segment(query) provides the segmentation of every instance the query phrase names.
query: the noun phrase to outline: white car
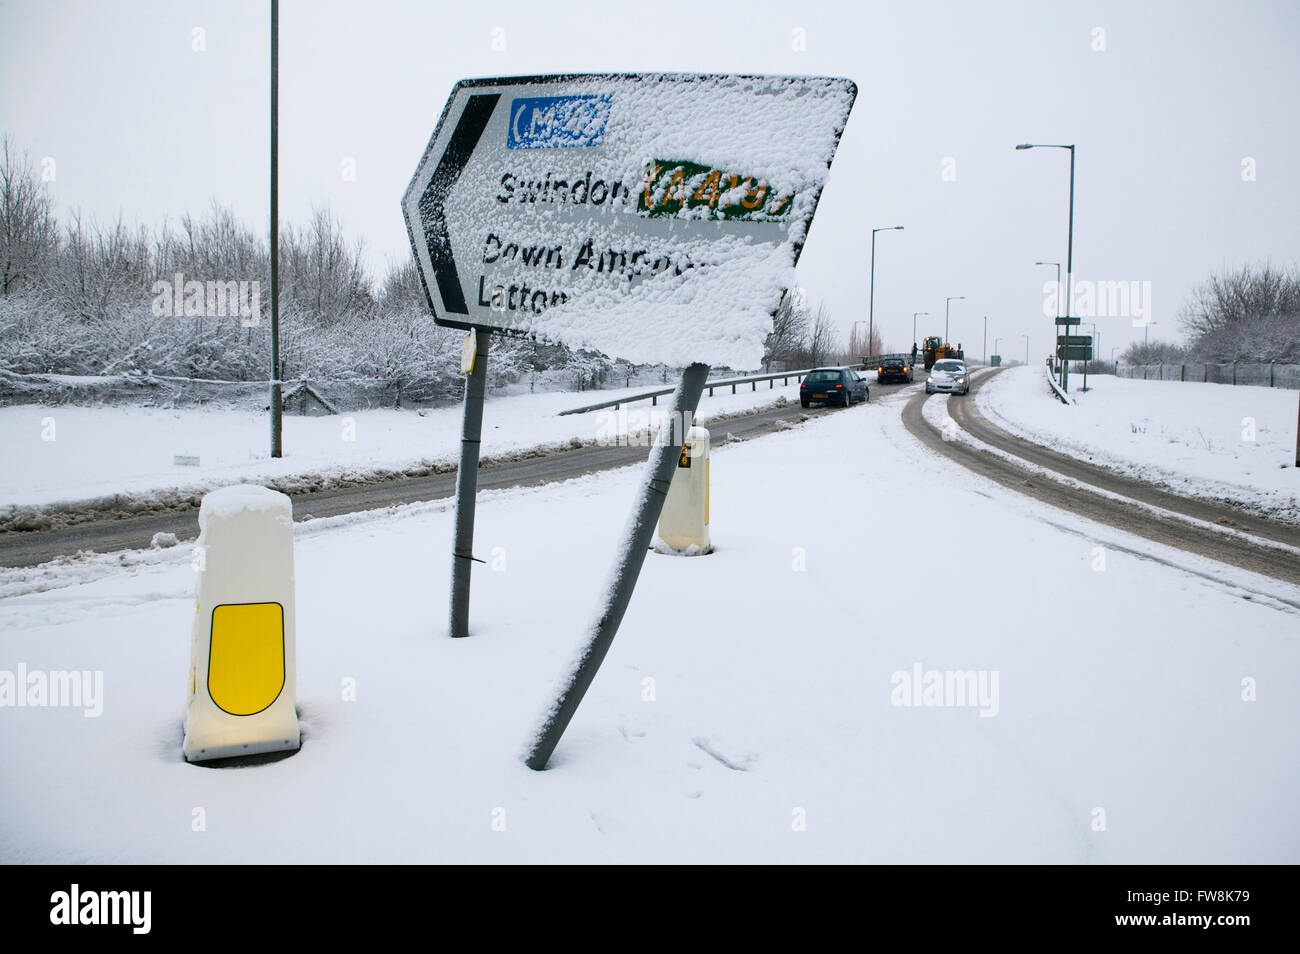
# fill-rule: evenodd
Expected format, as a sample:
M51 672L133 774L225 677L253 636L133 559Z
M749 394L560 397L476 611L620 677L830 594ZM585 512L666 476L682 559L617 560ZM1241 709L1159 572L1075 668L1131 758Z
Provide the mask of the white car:
M968 394L970 389L970 373L964 361L953 359L941 359L933 365L927 378L925 389L927 394L940 392Z

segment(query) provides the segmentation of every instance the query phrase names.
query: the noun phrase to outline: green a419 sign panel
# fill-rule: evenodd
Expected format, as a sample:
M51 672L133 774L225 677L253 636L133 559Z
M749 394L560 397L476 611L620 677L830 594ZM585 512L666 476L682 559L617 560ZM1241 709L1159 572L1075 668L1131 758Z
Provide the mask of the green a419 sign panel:
M788 286L856 93L855 84L843 78L635 74L550 76L467 80L457 83L402 202L412 247L430 306L439 323L460 328L532 335L640 362L758 367L771 316Z

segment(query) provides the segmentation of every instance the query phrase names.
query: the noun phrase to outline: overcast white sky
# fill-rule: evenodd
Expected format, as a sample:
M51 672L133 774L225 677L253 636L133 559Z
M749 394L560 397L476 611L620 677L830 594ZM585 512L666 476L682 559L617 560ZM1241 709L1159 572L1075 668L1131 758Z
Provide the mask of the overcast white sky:
M889 346L908 347L914 311L925 311L917 335L943 331L944 298L953 295L951 336L978 357L984 315L1004 354L1022 357L1027 333L1034 361L1049 351L1054 327L1042 312L1042 283L1055 273L1032 262L1066 259L1068 153L1062 150L1013 151L1016 142L1077 143L1075 280L1151 282L1153 339L1177 335L1176 314L1192 285L1226 265L1300 259L1300 131L1294 103L1300 80L1300 3L1290 2L788 3L754 0L739 4L350 2L286 0L281 5L281 216L301 221L314 203L331 205L351 235L364 235L375 272L410 257L399 201L455 80L468 77L563 72L654 70L839 75L855 79L860 91L798 270L813 300L824 299L844 333L867 314L870 227L905 225L877 239L875 315ZM0 125L37 159L54 158L58 207L155 225L218 200L259 229L268 225L269 2L0 0ZM1099 318L1102 354L1142 336L1128 318ZM347 156L356 160L356 180L345 182L340 171ZM1255 161L1256 181L1242 181L1244 158ZM206 50L194 50L194 28L202 28ZM492 49L497 29L504 31L505 51Z

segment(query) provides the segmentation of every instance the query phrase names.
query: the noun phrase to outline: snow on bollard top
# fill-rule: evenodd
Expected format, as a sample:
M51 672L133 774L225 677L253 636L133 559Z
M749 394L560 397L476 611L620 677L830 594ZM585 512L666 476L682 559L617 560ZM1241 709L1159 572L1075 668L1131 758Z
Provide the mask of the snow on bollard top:
M210 517L229 518L250 511L263 511L292 520L292 501L286 494L257 485L247 484L227 487L207 493L202 499L199 516L200 533L204 530Z
M522 334L600 351L629 361L757 367L773 313L788 288L857 89L852 81L839 78L676 74L590 75L463 80L457 84L402 202L412 248L430 307L441 325Z

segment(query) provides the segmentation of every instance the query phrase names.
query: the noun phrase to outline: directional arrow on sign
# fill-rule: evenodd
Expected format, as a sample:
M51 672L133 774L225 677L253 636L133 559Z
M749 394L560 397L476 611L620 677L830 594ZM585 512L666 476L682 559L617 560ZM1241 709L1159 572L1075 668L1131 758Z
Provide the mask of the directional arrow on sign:
M468 310L455 263L445 212L446 201L475 148L500 98L500 94L482 94L469 97L453 131L445 151L419 200L419 208L432 269L445 310L454 315L468 315Z

